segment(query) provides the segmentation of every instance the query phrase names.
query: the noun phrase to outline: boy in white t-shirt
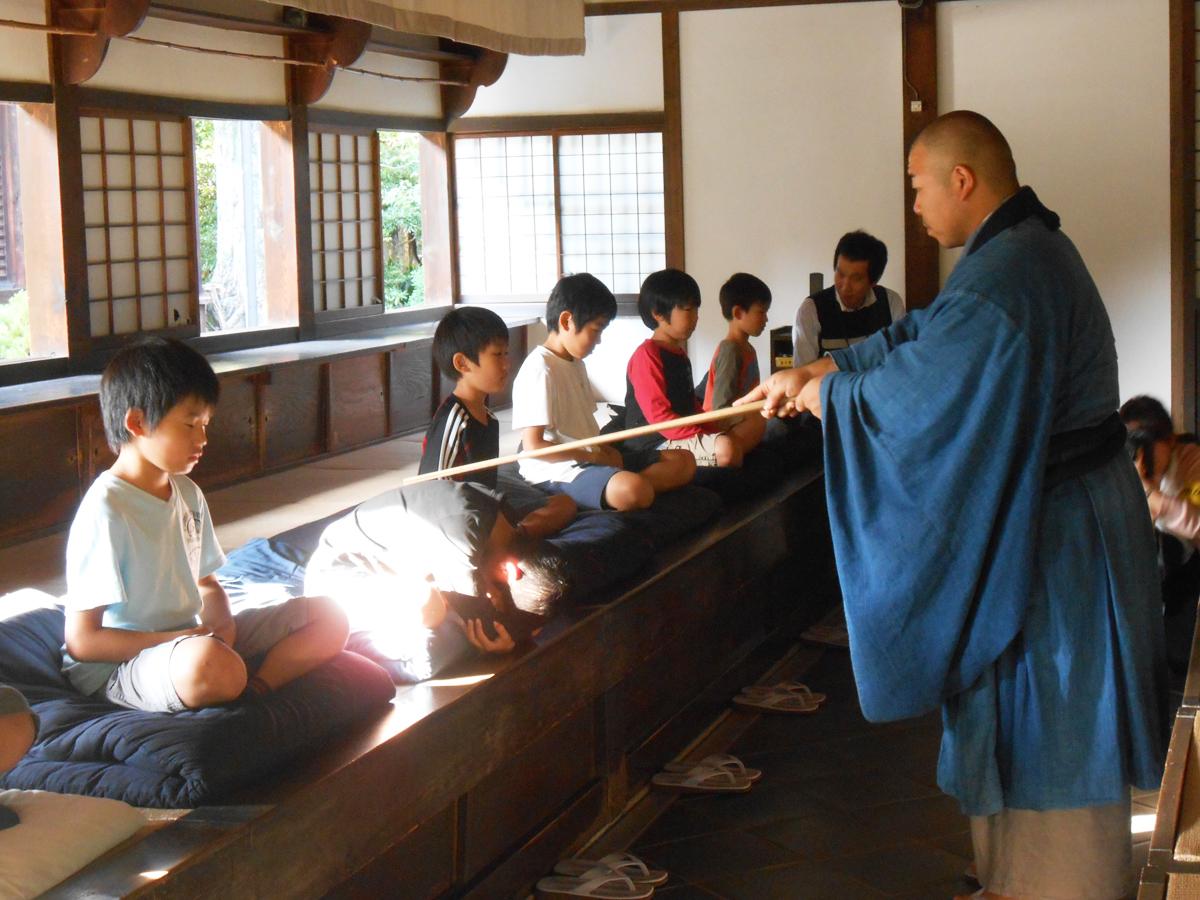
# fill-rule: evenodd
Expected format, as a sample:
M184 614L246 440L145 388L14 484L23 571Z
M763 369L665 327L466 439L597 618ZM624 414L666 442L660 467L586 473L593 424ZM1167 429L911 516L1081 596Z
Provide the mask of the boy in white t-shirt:
M596 395L589 381L583 360L600 342L602 332L616 315L617 303L610 290L593 275L582 273L561 278L548 299L546 321L549 334L545 342L528 355L513 383L512 427L521 434L522 448L529 450L596 436L600 431L595 419ZM521 476L547 490L569 496L581 508L625 511L649 507L658 493L689 484L695 471L695 460L687 450L619 450L611 445L597 445L582 449L520 462Z
M205 358L182 342L154 337L121 350L104 369L99 398L108 442L118 456L112 467L101 474L86 493L70 529L67 548L67 593L63 669L75 689L138 710L169 712L227 703L247 692L260 695L277 688L332 658L344 648L348 629L345 614L327 598L295 598L278 605L232 614L227 595L213 573L225 562L202 492L186 475L198 463L207 442L207 429L219 395L219 382ZM261 666L249 675L244 659L265 654Z

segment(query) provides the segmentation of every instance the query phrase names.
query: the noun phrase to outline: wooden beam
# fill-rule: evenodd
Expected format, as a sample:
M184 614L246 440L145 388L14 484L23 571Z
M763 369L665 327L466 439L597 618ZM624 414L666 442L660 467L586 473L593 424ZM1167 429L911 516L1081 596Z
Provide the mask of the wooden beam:
M94 32L90 35L53 35L50 40L58 46L61 57L61 76L65 84L79 85L94 76L102 64L112 37L130 34L142 24L149 7L149 0L109 0L99 5L93 0L48 0L49 23L53 25Z
M1170 97L1171 149L1170 153L1171 241L1171 337L1172 411L1176 426L1185 431L1195 431L1200 417L1197 407L1197 304L1196 282L1197 278L1196 234L1197 196L1196 144L1197 116L1196 91L1197 33L1196 9L1193 0L1170 0Z
M662 112L631 112L460 118L449 124L448 130L455 135L504 135L562 133L578 134L587 133L606 133L637 131L661 131L665 126L665 118Z
M837 3L870 2L870 0L603 0L603 2L585 3L585 16L594 16L653 13L707 11L746 8L811 5Z
M479 87L488 86L495 83L503 73L508 60L508 54L442 39L442 49L455 53L471 55L468 60L447 60L439 63L439 75L443 80L461 82L457 84L443 84L440 90L444 127L449 128L449 123L463 115L470 108Z
M924 308L935 298L940 287L939 250L937 243L928 234L913 210L914 196L906 170L907 152L913 141L923 128L937 118L938 83L937 78L936 0L925 0L924 5L914 9L905 8L900 11L902 22L903 157L900 161L904 184L905 262L906 269L905 302L908 309Z
M371 25L352 19L309 14L308 19L318 30L302 34L288 36L286 40L287 56L298 61L322 63L323 68L308 66L290 66L288 79L289 103L313 104L323 97L330 87L337 68L352 65L364 52L371 35Z
M683 270L685 263L682 118L681 99L681 74L679 12L673 10L662 13L662 40L664 112L663 147L666 250L666 266Z

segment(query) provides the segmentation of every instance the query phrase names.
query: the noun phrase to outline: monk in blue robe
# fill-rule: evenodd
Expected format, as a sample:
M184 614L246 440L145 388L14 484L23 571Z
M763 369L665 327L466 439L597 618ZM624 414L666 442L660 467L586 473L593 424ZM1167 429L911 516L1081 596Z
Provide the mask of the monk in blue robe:
M1141 485L1123 446L1114 337L1101 298L1076 248L1031 189L1019 186L1009 144L991 122L976 113L954 112L935 121L917 138L908 157L917 213L939 244L966 250L934 302L859 344L799 369L777 373L744 399L766 399L765 413L788 415L807 410L824 421L827 500L861 706L873 722L912 717L940 707L944 725L938 779L970 817L981 897L1119 899L1130 888L1130 785L1153 789L1161 778L1168 726L1155 545Z

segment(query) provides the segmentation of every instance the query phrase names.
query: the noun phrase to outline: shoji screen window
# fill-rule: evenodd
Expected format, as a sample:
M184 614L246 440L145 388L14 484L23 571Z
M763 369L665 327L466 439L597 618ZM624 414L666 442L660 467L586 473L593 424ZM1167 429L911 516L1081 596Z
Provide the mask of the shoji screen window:
M617 294L636 294L645 275L665 266L665 226L661 132L636 133L524 135L497 137L456 137L455 146L460 285L463 296L515 299L544 299L560 274L591 272Z
M544 135L457 139L455 145L461 292L465 295L544 296L553 286L559 274L555 208L553 137Z
M330 318L382 312L382 267L379 243L380 196L378 174L379 138L374 131L311 131L309 137L314 302L317 315Z
M665 228L662 143L660 132L563 136L558 141L559 177L562 237L562 268L565 273L589 272L607 284L615 294L637 294L644 276L665 267Z
M197 313L194 248L191 239L193 215L191 205L191 127L187 119L171 117L150 118L104 113L81 117L81 140L84 194L84 216L91 334L93 338L184 327L194 333Z

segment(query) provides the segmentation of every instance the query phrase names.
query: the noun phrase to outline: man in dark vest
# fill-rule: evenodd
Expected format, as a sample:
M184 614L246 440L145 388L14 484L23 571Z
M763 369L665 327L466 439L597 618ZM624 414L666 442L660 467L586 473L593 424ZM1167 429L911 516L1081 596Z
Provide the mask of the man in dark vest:
M834 259L834 285L804 300L799 308L793 330L793 367L799 367L813 362L831 350L848 348L905 316L904 302L898 293L877 284L887 264L887 248L883 242L862 230L844 234L837 244Z

